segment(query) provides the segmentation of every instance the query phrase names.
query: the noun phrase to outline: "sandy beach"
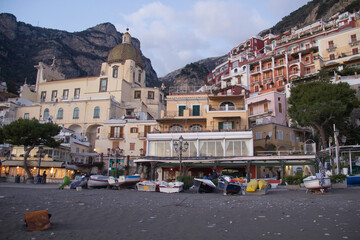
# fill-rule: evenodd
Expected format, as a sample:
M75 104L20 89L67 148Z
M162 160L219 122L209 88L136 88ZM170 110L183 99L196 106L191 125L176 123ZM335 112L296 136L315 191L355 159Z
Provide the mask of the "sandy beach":
M46 239L198 239L358 239L360 218L360 188L337 189L324 194L307 194L303 191L289 191L284 189L270 190L266 196L245 196L239 195L225 196L220 193L204 194L199 194L188 192L177 194L168 194L153 192L138 192L134 190L118 190L98 189L77 191L73 190L59 190L54 186L44 185L40 187L15 184L0 183L0 239L27 239L31 240ZM50 229L44 231L30 232L25 228L24 217L26 212L40 210L47 209L52 216Z

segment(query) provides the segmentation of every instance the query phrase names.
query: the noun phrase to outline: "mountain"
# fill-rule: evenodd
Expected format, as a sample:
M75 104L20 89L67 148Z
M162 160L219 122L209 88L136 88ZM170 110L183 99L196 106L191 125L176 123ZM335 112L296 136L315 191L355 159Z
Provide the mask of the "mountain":
M11 14L3 13L0 16L0 63L1 69L0 76L0 80L7 82L9 91L16 92L19 86L23 84L26 78L28 83L35 83L37 71L34 67L40 61L51 64L55 55L56 61L59 71L65 74L66 78L70 78L88 76L99 76L101 65L106 59L110 50L122 41L122 33L116 31L115 26L110 23L104 23L88 29L84 31L71 33L64 31L36 27L22 22L18 22L15 16ZM146 86L159 86L160 83L149 59L142 55L144 64L146 71ZM141 53L140 46L140 42L137 38L132 38L132 43Z
M360 9L360 0L314 0L294 11L284 18L274 26L259 33L262 36L270 32L274 34L278 34L290 29L295 26L302 27L313 23L320 19L326 19L332 16L338 12L343 12L347 11L352 12L356 11ZM219 64L227 60L227 53L226 55L219 57L205 59L189 64L182 68L176 70L159 79L159 80L164 82L166 86L178 86L185 84L196 86L204 85L206 82L206 76Z

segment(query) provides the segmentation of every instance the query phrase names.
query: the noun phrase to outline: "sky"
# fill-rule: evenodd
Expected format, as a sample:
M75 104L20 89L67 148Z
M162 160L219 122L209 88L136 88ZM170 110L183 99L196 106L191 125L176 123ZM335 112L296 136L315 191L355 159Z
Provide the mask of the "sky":
M61 0L0 0L0 12L10 13L16 16L18 21L24 22L35 26L75 32L82 31L102 23L109 22L113 24L119 32L123 33L129 28L129 33L140 40L142 53L151 60L154 69L160 78L165 75L188 64L205 58L221 56L227 53L234 47L263 30L273 26L284 17L288 15L293 11L306 4L310 0L172 0Z

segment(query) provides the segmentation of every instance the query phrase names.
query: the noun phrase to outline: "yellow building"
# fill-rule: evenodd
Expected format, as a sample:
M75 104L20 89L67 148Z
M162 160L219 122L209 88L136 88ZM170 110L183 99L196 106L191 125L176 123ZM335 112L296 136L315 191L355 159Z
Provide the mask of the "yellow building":
M325 67L326 69L330 69L338 67L340 65L345 64L351 67L360 67L360 19L355 20L357 21L352 21L341 26L338 31L334 31L327 35L318 38L319 53L321 61L321 67Z
M143 136L149 130L146 126L149 120L150 125L154 125L155 119L160 117L160 113L164 108L164 94L160 88L146 87L145 82L146 73L140 52L131 44L131 35L127 32L123 35L122 43L116 46L110 51L106 61L101 66L100 76L86 77L68 79L56 70L56 63L54 58L53 64L49 66L41 62L36 67L38 72L34 91L26 83L21 89L20 97L32 101L31 106L21 106L16 109L16 119L21 118L29 119L34 118L44 122L51 121L72 131L79 140L90 143L88 147L90 153L95 151L102 155L102 160L106 162L109 158L108 149L114 150L117 146L122 149L124 156L140 156L140 149L144 149L145 137L135 139L139 134ZM122 137L114 137L113 132L119 126L123 127L129 124L128 130L124 131Z

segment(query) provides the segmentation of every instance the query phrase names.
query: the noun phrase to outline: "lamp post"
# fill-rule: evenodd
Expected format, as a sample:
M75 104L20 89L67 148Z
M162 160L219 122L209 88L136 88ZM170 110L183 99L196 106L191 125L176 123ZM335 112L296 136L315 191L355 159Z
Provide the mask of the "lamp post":
M187 151L188 147L189 147L189 143L187 142L183 143L184 139L183 139L182 135L181 135L178 142L174 142L174 148L177 153L178 153L180 165L179 166L179 174L182 175L182 153Z
M333 124L334 132L335 145L336 161L337 166L336 170L336 174L339 174L340 173L339 154L339 144L338 140L339 130L336 129L335 124Z
M117 146L115 150L113 150L113 155L115 155L115 160L116 164L115 175L114 177L118 177L118 160L122 154L122 153L121 149Z

